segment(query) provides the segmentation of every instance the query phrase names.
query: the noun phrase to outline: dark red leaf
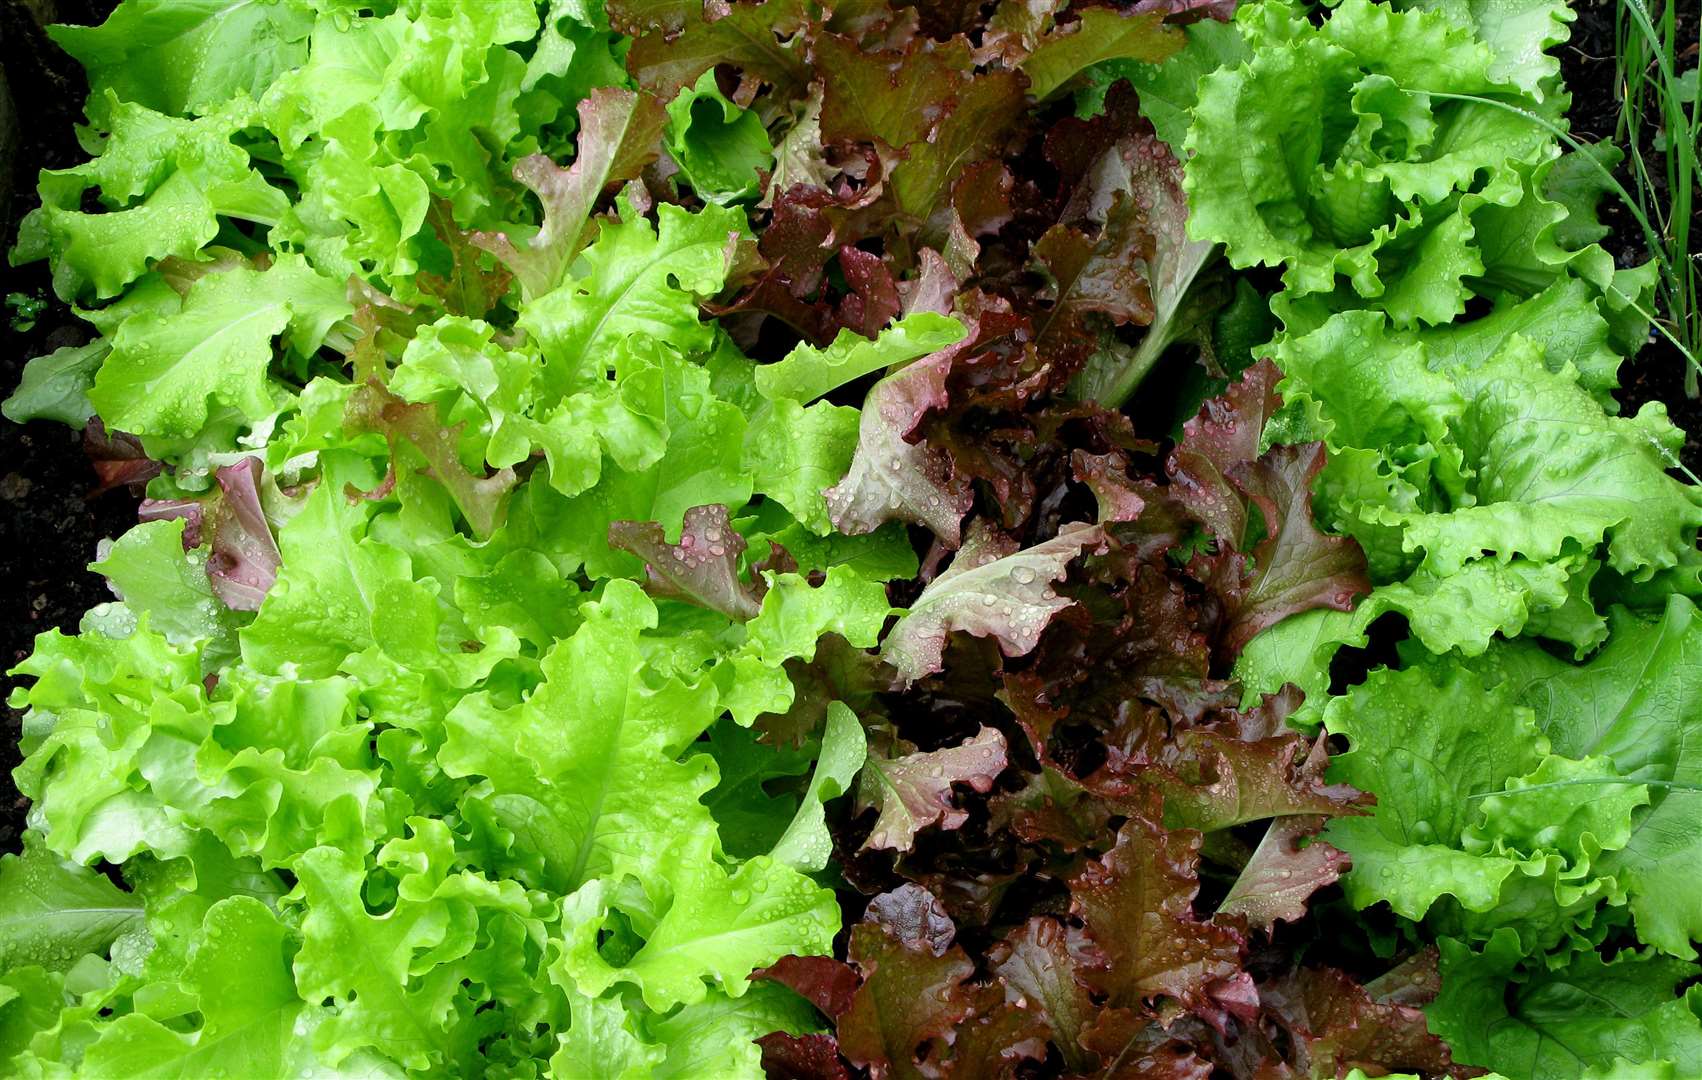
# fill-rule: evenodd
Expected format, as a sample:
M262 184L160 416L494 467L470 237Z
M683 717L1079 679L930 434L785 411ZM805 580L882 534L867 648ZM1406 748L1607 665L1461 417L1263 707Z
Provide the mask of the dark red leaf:
M785 956L772 965L753 971L752 980L768 980L781 983L808 1000L827 1017L834 1018L845 1012L859 983L857 973L846 964L827 956Z
M1371 587L1364 553L1353 538L1323 534L1313 522L1311 484L1326 462L1321 442L1300 446L1276 446L1255 461L1238 464L1231 470L1231 481L1262 513L1266 534L1248 557L1233 552L1207 561L1212 582L1227 601L1230 613L1223 646L1232 656L1262 630L1291 615L1321 607L1348 612Z
M1044 1020L1069 1069L1084 1073L1092 1067L1093 1057L1079 1042L1095 1011L1086 988L1075 978L1075 963L1066 941L1066 929L1055 919L1038 916L1030 919L989 952L989 962L1019 1001L1026 1001Z
M849 1080L850 1075L840 1057L836 1040L831 1036L819 1034L795 1036L782 1031L768 1034L756 1040L762 1049L761 1065L768 1080Z
M949 204L950 221L946 228L946 260L959 277L971 276L980 253L979 238L997 232L1012 220L1011 191L1015 182L1008 166L1000 160L986 160L971 166L952 182Z
M1051 282L1049 312L1036 322L1036 345L1043 351L1092 336L1083 320L1088 313L1102 315L1115 325L1150 323L1153 313L1150 288L1139 268L1149 254L1152 239L1141 227L1141 214L1133 200L1119 197L1110 207L1105 225L1095 237L1071 225L1054 225L1032 248L1037 265Z
M950 1058L937 1066L942 1076L967 1080L1015 1078L1024 1061L1045 1060L1048 1030L1042 1018L1033 1010L1007 998L997 987L989 986L981 989L974 1014L958 1025L952 1035Z
M1118 1008L1139 1008L1161 997L1173 998L1191 1009L1209 1004L1209 988L1220 980L1233 978L1240 972L1242 940L1235 930L1195 919L1191 904L1197 891L1198 833L1166 830L1142 817L1133 817L1120 829L1116 846L1099 861L1090 862L1071 882L1072 912L1082 919L1091 948L1082 969L1084 979Z
M149 459L137 437L124 432L109 432L98 416L91 416L83 430L82 439L83 449L100 482L83 497L91 500L119 487L128 486L139 490L147 481L160 474L163 468L162 462Z
M840 301L839 324L850 328L867 337L873 338L901 312L902 304L893 276L880 257L847 245L839 251L839 265L851 291Z
M1054 767L1045 764L1040 771L1029 773L1026 786L1014 792L1000 792L991 799L990 812L995 828L1008 828L1020 839L1031 844L1053 842L1068 850L1108 847L1111 843L1110 818L1120 810L1118 804L1086 788Z
M1365 988L1340 971L1324 968L1303 968L1261 987L1261 998L1266 1014L1283 1027L1293 1041L1295 1064L1306 1075L1338 1073L1361 1067L1374 1071L1399 1071L1449 1075L1472 1075L1480 1070L1465 1070L1455 1065L1444 1042L1429 1032L1423 1012L1410 1006L1372 1001Z
M1204 402L1198 414L1184 425L1184 437L1170 456L1166 468L1178 495L1193 515L1231 549L1239 550L1246 532L1247 517L1242 495L1229 481L1230 470L1256 459L1265 422L1283 403L1275 388L1282 375L1270 360L1262 360L1250 368L1221 395Z
M917 229L930 219L964 169L1001 149L1024 119L1026 79L1012 70L974 71L969 48L962 37L942 43L914 37L902 50L868 49L844 35L823 34L813 44L813 58L823 78L822 137L827 144L866 144L891 164L885 183L894 216L886 224Z
M1100 1076L1107 1080L1210 1080L1216 1070L1211 1059L1201 1056L1205 1033L1195 1025L1183 1024L1168 1028L1131 1009L1106 1009L1083 1035L1083 1044L1098 1054L1105 1064Z
M909 948L883 926L865 922L852 928L848 953L851 961L861 972L864 980L838 1024L840 1050L852 1063L869 1069L872 1077L924 1077L917 1059L924 1045L944 1037L975 1008L973 989L965 985L975 968L961 948L954 945L939 957L924 949Z

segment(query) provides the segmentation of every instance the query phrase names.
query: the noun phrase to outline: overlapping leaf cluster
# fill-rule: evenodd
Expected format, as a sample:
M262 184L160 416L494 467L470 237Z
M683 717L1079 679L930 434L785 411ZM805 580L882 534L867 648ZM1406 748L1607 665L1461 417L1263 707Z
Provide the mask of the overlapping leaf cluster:
M1566 97L1546 48L1563 38L1571 13L1560 3L1383 5L1348 0L1318 21L1281 2L1244 7L1233 39L1200 37L1189 51L1229 60L1188 89L1153 76L1160 97L1189 101L1187 180L1194 236L1223 242L1233 263L1282 266L1284 288L1272 301L1284 329L1267 351L1284 372L1285 407L1266 430L1267 442L1322 438L1328 458L1316 480L1321 522L1363 547L1375 588L1351 613L1315 611L1287 619L1250 644L1235 669L1252 697L1292 684L1308 695L1292 722L1346 741L1326 776L1377 794L1374 814L1331 822L1323 835L1353 859L1341 883L1353 908L1393 911L1403 939L1440 945L1442 990L1427 1015L1459 1059L1521 1075L1561 1077L1688 1066L1702 1048L1698 1001L1683 985L1696 974L1697 891L1679 868L1692 862L1702 821L1686 749L1697 732L1693 619L1702 495L1673 475L1682 438L1656 403L1623 417L1613 396L1622 361L1645 337L1647 268L1615 269L1594 209L1611 147L1561 152ZM1355 681L1352 656L1369 644L1389 661Z
M34 363L9 413L103 420L157 462L142 517L96 564L120 599L90 612L79 635L44 634L13 703L29 711L18 787L32 800L30 848L0 868L6 891L43 909L39 921L7 923L4 1063L9 1075L587 1074L621 1061L635 1074L692 1076L757 1070L757 1035L820 1026L806 1001L748 975L787 954L827 952L840 920L832 892L817 882L830 850L821 803L849 785L864 752L860 726L837 729L820 755L767 753L753 779L751 721L794 700L784 664L812 659L822 634L847 647L873 646L890 609L881 580L914 572L902 533L828 539L822 489L846 469L857 413L837 406L754 408L753 365L699 306L728 287L751 240L744 210L679 194L658 207L639 185L611 217L598 214L688 126L628 83L621 42L592 7L519 3L120 7L105 26L57 31L91 73L89 163L42 176L43 206L25 222L14 259L51 258L56 288L103 336ZM930 315L894 334L955 341L957 324ZM788 792L760 788L772 774L795 780Z
M1357 544L1312 526L1310 483L1325 459L1319 444L1260 452L1259 433L1278 405L1275 368L1263 364L1193 421L1168 458L1116 411L1173 341L1190 339L1216 364L1212 314L1228 291L1199 280L1212 246L1187 238L1179 165L1118 87L1100 117L1025 120L989 41L1014 50L1017 9L1003 6L975 42L969 16L928 10L800 23L772 2L697 24L615 4L613 19L635 33L633 72L663 92L702 77L674 60L735 47L728 20L769 16L759 55L738 54L741 79L720 86L758 111L818 124L820 152L770 183L758 278L721 311L748 341L783 325L817 344L757 370L756 388L769 403L808 403L848 378L889 369L868 391L850 471L825 493L829 521L850 535L904 522L933 534L921 575L875 659L840 647L791 668L800 704L756 722L769 745L806 744L828 728L830 700L861 716L870 744L854 801L836 809L838 847L851 883L874 898L849 940L848 964L794 959L770 971L836 1020L834 1037L774 1035L763 1042L771 1074L839 1075L852 1064L882 1075L1001 1075L1021 1068L1202 1074L1216 1068L1452 1070L1447 1050L1425 1030L1404 968L1373 989L1327 967L1296 965L1290 945L1255 979L1249 957L1343 869L1342 853L1312 839L1326 817L1364 812L1360 792L1324 782L1325 747L1284 729L1290 696L1243 714L1227 672L1246 641L1289 614L1324 606L1346 611L1369 586ZM907 327L928 310L951 311L968 330L960 341L913 344ZM789 48L807 51L819 81L788 76ZM901 314L905 321L870 343L856 337ZM1200 900L1202 872L1233 889ZM1204 380L1173 411L1186 416L1199 402ZM1176 31L1151 20L1156 40L1179 43ZM1088 9L1088 22L1136 17Z
M1322 446L1258 451L1262 422L1277 406L1275 369L1266 362L1205 406L1167 457L1150 445L1109 445L1119 421L1076 404L1038 406L1032 420L1097 418L1070 429L1082 443L1018 529L1056 535L1020 548L994 516L974 517L965 541L886 637L881 652L895 672L850 664L812 672L820 689L861 712L872 737L857 800L835 833L848 880L873 898L849 939L847 962L795 959L768 972L836 1018L837 1053L818 1035L763 1040L772 1073L840 1076L847 1062L884 1075L1012 1076L1025 1069L1116 1075L1203 1076L1217 1070L1323 1076L1359 1067L1453 1073L1451 1057L1416 1008L1435 957L1418 953L1369 986L1331 967L1302 963L1283 925L1304 919L1310 898L1342 874L1344 854L1315 836L1328 819L1357 820L1371 804L1355 787L1326 781L1327 747L1285 727L1299 696L1285 692L1243 712L1227 673L1244 641L1287 612L1347 606L1368 587L1357 547L1312 527L1308 481L1322 461ZM776 741L807 719L796 714L757 722ZM1090 520L1059 525L1045 506L1082 509Z
M1656 405L1622 418L1613 399L1620 359L1641 337L1646 271L1617 269L1598 245L1593 167L1610 153L1558 155L1566 99L1546 50L1565 34L1556 2L1293 5L1231 3L816 5L799 1L279 4L120 6L106 26L56 31L91 72L87 164L47 174L14 258L43 258L100 337L33 362L6 415L85 422L126 456L112 480L152 475L142 523L100 555L117 597L22 664L30 846L0 865L0 897L39 916L0 935L0 1063L24 1075L319 1073L528 1076L1289 1076L1577 1075L1697 1059L1694 863L1700 499L1665 472L1677 434ZM1272 299L1213 262L1284 268ZM1408 631L1384 667L1362 657Z
M1043 125L1032 114L1105 58L1163 59L1195 10L823 11L773 3L716 10L614 7L621 42L594 11L524 3L331 14L291 5L163 23L123 7L106 27L60 35L91 67L91 163L47 176L16 258L50 257L57 287L104 336L34 364L12 413L101 419L163 465L139 525L99 564L122 599L91 613L81 636L45 636L28 663L25 790L39 836L5 874L51 913L10 959L18 1068L98 1073L166 1060L183 1070L699 1074L754 1069L760 1053L828 1045L808 1033L838 1011L750 974L783 956L828 952L839 912L818 877L830 855L824 803L874 851L905 850L1007 808L989 848L1028 852L1003 879L1075 880L1082 910L979 900L981 926L1032 919L1042 966L1083 1015L997 1008L984 981L955 1060L1120 1056L1184 1012L1310 1041L1280 1054L1379 1066L1404 1057L1312 1043L1417 1014L1354 989L1347 1016L1312 1019L1242 971L1252 919L1266 929L1339 870L1333 848L1295 849L1320 816L1357 809L1357 794L1321 784L1322 749L1233 710L1219 675L1251 634L1287 612L1348 601L1363 585L1353 545L1312 531L1304 485L1317 453L1254 452L1274 373L1264 368L1168 469L1137 480L1127 454L1152 455L1113 406L1215 304L1184 305L1208 248L1185 240L1177 164L1118 90L1107 118ZM1001 720L956 734L902 720L978 669L944 674L953 632L992 637L1013 658L1036 650ZM1142 731L1076 695L1070 651L1123 639L1158 688ZM1283 819L1217 922L1194 910L1198 835ZM1105 928L1128 916L1197 944L1198 958L1140 959ZM924 1045L844 1022L853 1058L910 1071ZM890 609L880 582L918 574L903 522L934 531L922 588L894 586L910 609L871 655ZM1229 1052L1191 1020L1164 1052L1180 1061ZM1061 837L1027 823L1053 793L1077 811ZM272 43L237 64L220 50L241 35ZM1259 875L1291 858L1305 880L1277 888ZM962 885L944 867L929 882L958 910ZM98 893L118 917L88 921L77 901ZM1139 621L1171 597L1163 641ZM117 866L123 892L75 867ZM1292 993L1330 974L1288 973ZM1414 1028L1423 1061L1446 1054ZM1094 603L1122 634L1098 636Z

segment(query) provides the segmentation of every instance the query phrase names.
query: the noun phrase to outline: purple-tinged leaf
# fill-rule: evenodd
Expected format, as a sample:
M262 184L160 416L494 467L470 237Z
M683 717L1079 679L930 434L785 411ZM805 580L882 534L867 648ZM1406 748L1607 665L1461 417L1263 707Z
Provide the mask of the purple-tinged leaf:
M533 154L515 163L514 178L534 192L545 210L544 221L536 236L521 249L501 233L475 233L473 242L501 259L520 282L527 298L537 298L559 285L577 253L590 238L591 213L604 191L638 177L646 165L657 158L667 117L662 103L647 94L618 88L599 87L579 104L579 153L572 165L564 170L543 154Z
M1314 837L1327 819L1319 816L1295 816L1272 819L1258 847L1219 906L1217 914L1240 916L1249 924L1271 933L1277 921L1295 922L1305 915L1309 899L1316 891L1337 881L1350 862L1344 853ZM1312 842L1303 846L1299 845L1309 838Z
M1165 1025L1136 1010L1116 1008L1103 1010L1083 1036L1084 1045L1098 1053L1107 1064L1099 1080L1209 1080L1218 1072L1213 1062L1200 1056L1200 1051L1210 1045L1204 1025L1194 1022Z
M1156 136L1147 122L1139 119L1100 156L1075 194L1088 200L1084 208L1093 219L1108 221L1118 198L1128 199L1139 212L1139 229L1146 241L1139 249L1139 269L1150 291L1152 310L1149 328L1136 349L1112 362L1109 357L1083 372L1079 393L1114 409L1122 406L1169 345L1195 332L1202 319L1217 309L1221 299L1214 295L1194 299L1193 284L1217 252L1214 243L1190 239L1186 231L1187 201L1181 185L1182 171L1171 150ZM1132 112L1134 102L1117 88L1107 105Z
M263 468L258 458L246 457L237 463L220 468L215 474L218 491L197 499L145 500L138 509L138 519L143 522L184 518L183 548L187 551L208 543L211 549L205 566L210 585L218 599L233 610L257 611L276 579L282 559L260 499L259 486Z
M1020 551L981 519L949 568L928 585L911 609L896 623L883 645L882 657L910 681L940 670L947 636L954 630L996 639L1006 657L1024 656L1034 648L1050 619L1072 602L1058 595L1052 584L1066 576L1069 564L1086 550L1105 550L1105 534L1100 526L1077 523L1064 527L1055 538Z
M738 561L746 546L745 539L730 526L727 507L718 503L691 508L685 512L679 542L667 544L662 526L655 522L615 521L608 528L609 546L630 552L645 561L647 590L653 597L678 600L716 611L741 622L760 614L762 594L767 590L760 579L741 579Z
M1303 968L1261 986L1260 995L1265 1015L1285 1030L1292 1043L1292 1056L1304 1075L1339 1075L1355 1068L1410 1072L1439 1076L1476 1075L1479 1071L1456 1066L1444 1041L1430 1033L1422 1010L1405 1005L1374 1001L1365 988L1344 973L1333 969Z
M943 216L947 219L943 262L960 278L972 277L981 252L980 238L995 234L1012 220L1014 215L1011 199L1014 180L1009 168L1001 161L993 159L980 162L963 171L952 183L949 207L934 214L927 228L930 235L939 232L938 219Z
M901 301L893 276L880 257L851 246L843 246L839 252L839 265L850 290L841 305L840 323L871 339L901 313Z
M391 448L393 463L409 446L423 458L430 474L442 484L478 537L487 539L502 522L506 513L506 496L517 480L513 468L504 468L488 476L476 476L459 460L456 434L459 428L446 428L439 420L435 405L427 403L410 404L393 394L375 380L358 387L351 396L345 418L345 426L356 431L374 431L383 434Z
M1349 785L1325 783L1326 756L1321 743L1310 747L1303 736L1293 733L1248 742L1217 730L1201 727L1175 732L1151 762L1124 763L1114 747L1110 767L1127 771L1159 787L1165 796L1165 823L1172 828L1190 828L1206 832L1273 817L1319 814L1329 816L1359 814L1368 804L1367 797Z
M1152 241L1135 200L1118 193L1097 236L1092 236L1072 225L1057 224L1032 245L1035 266L1050 281L1048 311L1036 319L1036 347L1044 353L1070 346L1080 347L1096 338L1083 320L1089 314L1102 315L1116 325L1151 323L1154 312L1151 294L1143 269Z
M878 808L879 815L863 847L909 851L919 830L936 824L943 829L956 829L967 820L967 812L954 805L952 784L963 783L978 792L987 792L1007 763L1005 738L997 729L983 727L976 736L955 747L889 758L871 749L859 781L857 802L860 809Z
M1127 458L1120 451L1096 456L1077 449L1072 456L1072 472L1075 479L1089 487L1099 505L1097 519L1100 524L1131 522L1137 520L1147 503L1127 472Z
M950 316L959 286L958 278L937 251L931 248L923 248L919 254L918 267L913 277L898 282L896 287L900 297L902 317L923 311Z
M1067 850L1109 847L1113 839L1109 824L1112 815L1122 813L1116 803L1087 789L1052 765L1043 763L1040 771L1029 774L1026 785L1019 790L996 792L990 801L991 828L1008 828L1020 839L1030 844L1057 843Z
M942 43L912 37L902 49L868 49L853 39L832 33L818 36L812 44L812 56L823 78L822 138L827 145L867 144L889 167L884 194L892 211L881 224L894 232L923 225L947 202L950 186L970 166L1001 151L1025 117L1025 81L1017 71L996 69L975 74L969 48L962 37Z
M1035 1009L1018 1001L1011 1001L995 986L980 987L973 1014L957 1025L952 1034L950 1057L936 1066L941 1076L955 1080L1014 1080L1026 1074L1023 1069L1024 1062L1043 1062L1047 1055L1047 1025Z
M1136 13L1156 12L1163 15L1168 25L1183 25L1209 18L1219 21L1228 21L1233 18L1239 0L1138 0L1129 11Z
M1231 615L1225 634L1225 648L1235 654L1259 632L1289 616L1319 607L1351 612L1356 598L1371 591L1365 556L1357 541L1350 537L1326 535L1313 522L1311 484L1327 462L1322 442L1301 446L1285 445L1274 447L1255 461L1244 462L1231 469L1230 479L1262 512L1266 533L1248 558L1236 552L1217 557L1213 572L1214 581L1229 603Z
M140 522L167 520L182 518L186 521L182 543L186 551L201 546L205 512L202 500L186 498L163 500L149 498L143 500L138 507L137 515Z
M260 501L258 486L262 468L258 458L248 457L236 464L220 468L215 475L221 494L212 517L212 550L207 563L207 573L214 592L232 610L257 611L275 581L282 558Z
M126 432L110 432L98 416L91 416L83 430L82 441L84 452L100 482L84 496L86 500L91 500L119 487L129 486L139 492L145 483L162 472L163 463L149 458L139 438Z
M635 38L627 55L627 67L640 85L663 100L671 100L681 89L694 84L703 72L723 63L739 69L748 77L772 84L783 97L807 85L812 78L801 41L791 40L805 24L807 9L801 0L761 0L752 3L721 0L614 0L606 6L612 27Z
M972 491L945 453L924 443L909 440L927 412L947 405L946 378L959 344L883 378L870 391L860 416L858 443L850 469L840 483L824 491L830 517L836 529L849 535L867 534L890 520L908 521L928 528L953 548L959 544L961 520L973 503Z
M935 956L943 956L956 936L955 924L936 896L926 889L912 883L876 897L871 901L864 915L865 920L878 923L910 949L924 949Z
M1177 497L1191 513L1232 550L1240 550L1247 530L1247 511L1242 496L1229 479L1230 471L1259 457L1259 442L1267 420L1283 403L1275 388L1283 375L1270 360L1262 360L1251 367L1221 395L1205 402L1197 415L1184 424L1184 435L1165 465Z

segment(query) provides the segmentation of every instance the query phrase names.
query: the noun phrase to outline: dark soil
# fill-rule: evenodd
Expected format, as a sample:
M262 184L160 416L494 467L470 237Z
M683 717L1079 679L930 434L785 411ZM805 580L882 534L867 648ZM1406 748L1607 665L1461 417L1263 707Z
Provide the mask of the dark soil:
M21 426L0 420L0 544L6 571L0 591L0 657L9 666L27 655L36 634L52 629L73 631L85 609L111 598L102 578L86 570L100 539L118 535L134 522L136 497L121 489L89 499L97 480L76 433L44 421ZM44 8L60 21L90 24L102 21L115 0L5 0L0 3L0 57L21 124L20 139L10 163L13 193L0 210L0 245L11 248L18 219L34 205L33 179L38 169L70 166L85 158L74 137L87 87L79 67L43 34L36 19ZM1615 129L1613 0L1579 1L1571 42L1560 51L1563 72L1574 97L1571 119L1574 133L1585 139L1612 138ZM45 263L16 268L0 266L0 297L16 293L49 301L29 329L0 313L0 397L15 385L27 358L87 340L89 329L53 298ZM1661 401L1689 436L1682 459L1693 471L1702 472L1702 402L1683 396L1684 358L1663 338L1656 338L1625 368L1620 399L1631 412L1646 401ZM7 708L5 729L0 731L0 851L17 849L25 807L9 777L17 760L18 713ZM1605 243L1623 266L1636 265L1648 257L1634 223L1621 207L1604 203L1601 219L1615 229ZM1680 0L1681 40L1695 41L1697 10ZM1693 52L1677 57L1681 71L1698 63ZM1702 236L1701 212L1693 234Z
M1574 3L1577 16L1569 43L1559 50L1563 76L1573 98L1569 117L1573 135L1583 142L1615 138L1620 106L1615 94L1615 9L1620 0ZM1686 397L1683 386L1687 360L1665 337L1652 333L1650 343L1622 369L1619 399L1628 414L1649 401L1664 402L1671 418L1688 436L1680 459L1693 473L1702 473L1702 400ZM1638 224L1618 201L1610 198L1602 203L1600 218L1613 230L1603 242L1622 267L1637 266L1650 258ZM1702 10L1697 4L1676 0L1677 41L1692 43L1675 58L1677 71L1697 67L1697 26ZM1657 187L1665 187L1652 147L1653 131L1641 132L1641 145L1656 174ZM1702 200L1697 200L1691 237L1702 237ZM1624 167L1617 178L1627 190L1635 190Z
M74 630L86 609L111 598L103 579L87 570L100 538L116 536L135 521L136 499L122 489L88 500L97 480L76 432L56 423L38 421L22 426L0 420L0 545L5 568L0 583L0 659L7 668L28 655L35 635L51 629ZM88 89L80 68L39 30L29 3L0 3L0 57L19 120L19 140L11 163L13 195L0 210L0 246L11 249L18 219L35 204L34 179L38 169L67 167L85 159L73 131ZM16 268L0 265L0 298L17 293L50 301L27 330L7 307L0 322L0 397L17 385L25 360L63 345L87 342L91 330L53 297L45 262ZM7 708L5 729L0 731L0 852L17 849L25 808L10 778L18 757L19 713ZM113 5L112 0L60 0L55 11L62 21L99 22Z

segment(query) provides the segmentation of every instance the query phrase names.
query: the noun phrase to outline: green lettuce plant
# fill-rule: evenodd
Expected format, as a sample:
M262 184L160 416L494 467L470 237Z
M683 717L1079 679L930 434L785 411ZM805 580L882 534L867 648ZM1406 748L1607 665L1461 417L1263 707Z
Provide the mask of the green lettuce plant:
M39 915L0 927L4 1071L28 1075L609 1074L696 1076L755 1072L761 1034L816 1030L820 1015L792 991L750 976L785 955L829 952L840 919L835 895L818 880L830 849L822 803L848 789L863 757L863 729L845 715L807 745L776 749L746 732L756 716L792 706L788 663L809 663L823 635L855 648L873 647L889 610L882 580L915 573L915 556L895 529L831 543L822 491L850 467L857 410L810 400L848 378L825 353L794 356L784 370L813 394L760 396L751 363L698 305L724 289L750 241L741 209L661 205L651 220L623 199L613 219L593 216L603 197L654 162L667 123L690 182L728 198L754 191L768 151L735 112L712 132L703 88L674 110L631 88L600 8L402 3L368 14L294 2L239 9L123 4L105 26L55 31L91 71L89 163L42 175L43 206L26 220L14 261L49 257L60 297L82 307L102 338L33 363L9 417L101 418L166 464L137 525L95 564L117 593L73 635L43 634L12 700L29 717L18 783L32 801L28 850L0 861L0 892ZM949 344L963 328L931 314L865 344L881 367L919 356L905 335Z
M1698 761L1702 497L1671 472L1683 439L1658 405L1620 414L1619 370L1645 334L1650 269L1614 267L1595 211L1612 148L1561 148L1567 98L1551 54L1572 16L1559 0L1346 0L1330 7L1186 0L1127 8L638 3L279 0L259 6L125 0L104 26L53 31L89 71L85 163L45 173L13 259L41 259L97 338L32 362L5 415L105 425L136 439L154 471L138 524L96 554L115 596L17 666L29 831L0 874L0 1071L26 1076L497 1076L1004 1075L1134 1071L1584 1077L1679 1074L1701 1051ZM1282 268L1274 298L1213 268L1221 244L1231 266ZM1200 350L1203 371L1166 379L1182 348ZM1146 440L1163 416L1183 421L1168 448Z
M1268 3L1246 6L1237 20L1246 56L1204 75L1193 89L1187 181L1192 236L1225 243L1233 266L1281 266L1284 286L1277 309L1293 330L1314 327L1333 311L1361 308L1384 312L1398 329L1445 324L1465 312L1472 296L1511 301L1537 294L1568 268L1590 283L1614 311L1625 311L1653 286L1653 266L1617 273L1610 257L1564 224L1574 167L1556 168L1559 147L1552 131L1569 102L1547 47L1564 40L1572 12L1552 0L1489 5L1344 1L1315 26L1294 6ZM1209 38L1199 50L1222 50Z
M1364 550L1374 587L1351 611L1318 609L1287 618L1250 641L1236 665L1246 703L1291 684L1307 694L1291 723L1344 741L1327 777L1377 794L1371 815L1334 819L1320 835L1353 860L1341 881L1349 907L1392 910L1400 939L1440 946L1441 991L1426 1015L1460 1060L1521 1076L1580 1077L1685 1068L1702 1038L1702 1010L1681 985L1695 976L1699 893L1683 875L1702 816L1685 748L1702 729L1693 682L1702 494L1677 477L1683 437L1657 402L1624 416L1614 395L1623 361L1645 338L1652 267L1615 269L1594 210L1611 147L1560 152L1567 98L1547 48L1562 39L1571 15L1562 4L1342 3L1317 19L1279 2L1243 6L1234 40L1209 27L1183 51L1208 72L1189 84L1185 66L1149 75L1156 119L1184 109L1191 236L1223 243L1233 266L1281 266L1283 288L1272 300L1284 329L1263 351L1283 370L1283 407L1263 430L1266 444L1322 439L1328 458L1313 484L1320 523Z

